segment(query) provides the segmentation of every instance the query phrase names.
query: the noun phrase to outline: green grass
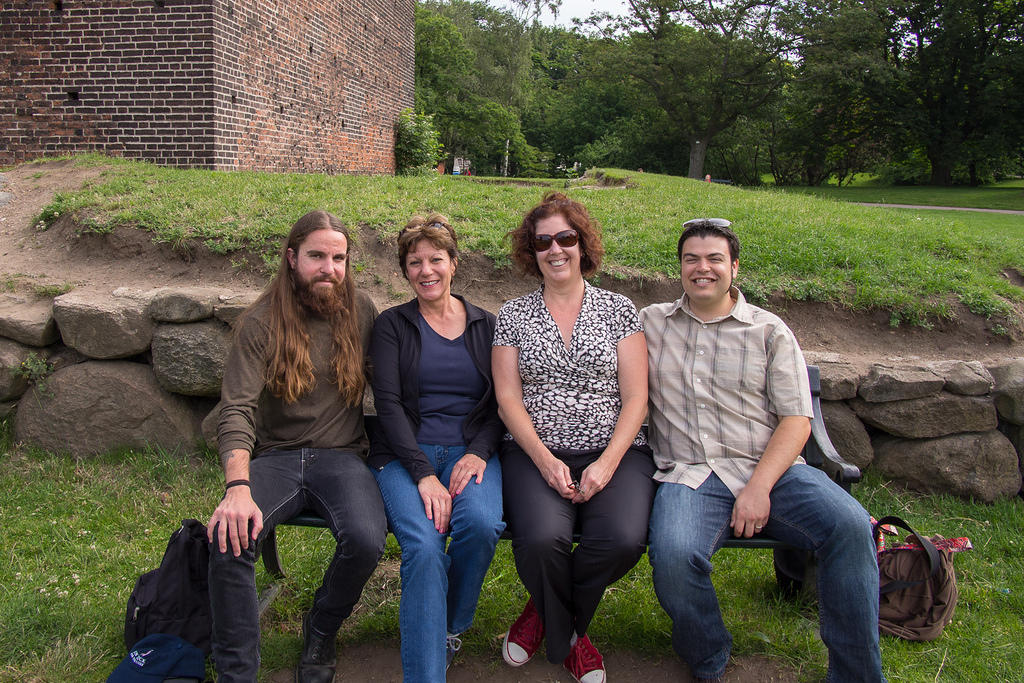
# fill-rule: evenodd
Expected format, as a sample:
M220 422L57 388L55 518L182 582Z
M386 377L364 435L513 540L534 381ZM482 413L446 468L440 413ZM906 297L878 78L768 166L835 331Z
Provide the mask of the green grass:
M125 603L138 575L157 566L168 537L183 517L205 519L216 504L222 479L213 454L191 459L159 452L125 452L79 461L11 445L7 424L0 422L0 518L3 522L0 571L0 681L61 681L91 683L104 679L124 655L122 633ZM899 491L870 473L854 493L876 517L895 512L924 533L971 537L975 549L955 556L961 598L953 621L939 639L928 644L883 638L883 662L890 681L1001 681L1018 679L1024 662L1024 560L1024 503L1019 499L987 505ZM714 579L737 656L761 655L774 658L798 671L800 680L820 679L825 673L826 653L816 634L817 612L812 599L786 599L776 591L770 553L725 549L716 555ZM281 556L288 574L283 592L263 619L263 672L292 668L299 650L300 617L309 604L334 547L327 530L287 527L280 531ZM670 623L654 596L647 558L608 591L589 633L608 656L628 650L646 657L671 657ZM499 661L500 637L527 597L516 575L509 543L501 543L486 579L474 627L463 639L466 654ZM398 653L398 551L391 537L384 561L365 589L363 598L343 628L342 643L386 642ZM256 583L265 585L268 578L260 565Z
M856 309L884 309L894 322L927 325L939 318L953 318L958 300L976 314L1020 324L1015 310L1024 294L1002 274L1009 269L1024 273L1024 216L974 215L886 210L776 191L746 190L674 177L612 170L611 175L631 180L626 188L567 190L586 205L603 227L607 255L604 268L613 276L658 274L677 278L675 244L682 222L697 215L730 217L743 242L740 283L751 300L761 302L774 293L796 300L825 301ZM325 208L350 226L364 225L391 234L413 214L439 211L450 216L464 248L483 252L500 266L509 264L504 234L518 224L524 211L539 200L546 188L449 176L407 177L337 176L184 170L87 155L76 162L106 167L103 176L81 191L57 195L39 218L45 226L71 211L85 229L103 232L125 224L153 232L155 241L178 245L198 240L214 251L228 254L239 249L254 249L272 263L279 243L297 217L314 208ZM549 181L548 188L564 188L565 182Z
M883 203L915 205L1000 209L1024 211L1024 180L1017 179L976 187L892 186L881 186L868 181L850 186L838 187L831 185L819 187L792 187L778 188L787 192L795 192L848 202Z

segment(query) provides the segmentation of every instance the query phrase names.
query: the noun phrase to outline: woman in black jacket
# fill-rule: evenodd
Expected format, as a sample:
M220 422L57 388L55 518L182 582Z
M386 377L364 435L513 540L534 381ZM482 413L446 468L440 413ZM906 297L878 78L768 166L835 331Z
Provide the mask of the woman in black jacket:
M451 293L451 282L458 263L457 238L444 216L434 214L425 219L415 216L398 235L399 263L417 298L383 312L375 322L370 350L378 428L372 441L369 460L382 494L389 523L402 549L400 620L402 662L405 681L444 681L445 672L461 642L458 636L471 625L482 584L503 528L501 469L495 450L503 432L494 397L490 358L495 316Z

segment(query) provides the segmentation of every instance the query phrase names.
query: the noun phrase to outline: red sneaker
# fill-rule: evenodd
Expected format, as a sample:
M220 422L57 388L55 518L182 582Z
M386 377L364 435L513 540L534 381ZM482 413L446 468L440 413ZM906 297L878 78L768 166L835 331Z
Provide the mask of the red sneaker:
M564 662L563 665L578 683L605 683L606 675L602 657L586 635L578 638Z
M516 667L521 666L529 661L539 649L544 637L544 628L542 620L531 598L526 604L522 613L512 625L505 637L503 647L503 659L511 666Z

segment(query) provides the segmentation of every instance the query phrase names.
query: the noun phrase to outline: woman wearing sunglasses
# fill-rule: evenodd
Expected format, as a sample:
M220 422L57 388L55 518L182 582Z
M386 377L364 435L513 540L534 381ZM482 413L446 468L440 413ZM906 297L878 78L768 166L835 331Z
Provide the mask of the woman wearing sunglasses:
M414 217L398 236L399 265L417 298L383 312L375 321L370 350L378 428L373 434L369 462L381 490L388 521L402 549L401 574L402 589L399 617L403 674L405 681L445 681L446 670L461 643L459 636L472 623L482 584L504 526L502 519L502 481L500 464L495 454L503 431L496 409L490 369L494 316L450 292L458 260L456 234L443 215L435 214L426 218Z
M492 355L493 374L500 415L509 432L502 446L505 510L512 536L516 567L531 598L505 638L502 656L511 666L523 666L545 641L548 660L562 663L578 682L604 683L603 659L587 636L587 629L606 587L624 575L641 557L646 541L648 518L655 491L653 461L640 430L647 406L647 348L636 308L628 298L590 285L584 278L598 271L603 253L600 236L583 205L555 191L527 213L518 229L511 232L512 259L524 273L541 278L541 286L531 294L507 302L499 312ZM573 549L573 531L580 533L580 542Z

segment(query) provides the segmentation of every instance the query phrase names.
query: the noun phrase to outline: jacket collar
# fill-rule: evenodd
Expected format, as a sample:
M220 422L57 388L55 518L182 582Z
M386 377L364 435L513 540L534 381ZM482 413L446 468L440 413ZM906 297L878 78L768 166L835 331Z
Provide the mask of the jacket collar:
M418 299L414 298L409 301L397 307L398 312L412 324L417 324L419 312ZM470 323L485 317L485 312L480 308L466 301L463 296L452 293L454 297L463 303L467 314L467 328Z

